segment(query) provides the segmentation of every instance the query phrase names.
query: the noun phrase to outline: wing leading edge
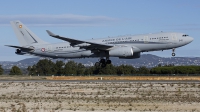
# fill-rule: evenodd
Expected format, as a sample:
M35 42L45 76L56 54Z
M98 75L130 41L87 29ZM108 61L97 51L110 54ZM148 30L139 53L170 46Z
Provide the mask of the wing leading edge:
M70 45L74 46L78 46L83 48L91 50L94 49L105 50L109 50L107 49L114 47L111 45L109 45L97 43L86 41L79 40L70 38L64 37L57 35L56 35L48 30L46 30L50 37L51 35L52 37L66 41L70 43Z
M34 48L29 48L18 46L9 45L5 45L5 46L10 47L21 49L23 51L28 52L34 50Z

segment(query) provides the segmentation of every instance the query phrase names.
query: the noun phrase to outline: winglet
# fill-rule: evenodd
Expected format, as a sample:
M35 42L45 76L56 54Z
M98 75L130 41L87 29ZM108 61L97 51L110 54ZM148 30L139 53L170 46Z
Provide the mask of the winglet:
M51 36L54 37L59 37L59 35L55 35L55 34L48 30L45 31Z

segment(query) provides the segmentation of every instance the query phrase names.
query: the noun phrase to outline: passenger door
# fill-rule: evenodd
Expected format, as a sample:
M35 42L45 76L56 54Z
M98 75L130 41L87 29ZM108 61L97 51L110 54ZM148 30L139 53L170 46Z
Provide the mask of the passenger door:
M51 45L47 47L47 51L50 52L52 51L52 46Z
M171 34L172 39L172 43L176 44L178 42L177 35L174 33Z
M148 36L144 36L144 43L148 43L149 41L149 37Z
M170 34L172 35L172 40L177 40L176 34L174 33Z

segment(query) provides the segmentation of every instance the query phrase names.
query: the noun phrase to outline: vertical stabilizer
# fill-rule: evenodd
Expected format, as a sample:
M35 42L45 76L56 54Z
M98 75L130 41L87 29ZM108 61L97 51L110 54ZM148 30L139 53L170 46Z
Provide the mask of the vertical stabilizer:
M48 43L42 40L30 30L21 22L19 21L11 21L10 24L11 22L11 26L12 26L17 37L19 42L22 46L25 46L33 44L39 45L40 44L46 44Z

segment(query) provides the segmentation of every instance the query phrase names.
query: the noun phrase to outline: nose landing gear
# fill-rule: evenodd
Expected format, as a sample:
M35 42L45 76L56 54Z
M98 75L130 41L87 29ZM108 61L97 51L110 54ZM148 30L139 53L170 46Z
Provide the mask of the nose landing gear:
M172 56L174 57L176 55L175 52L175 48L173 48L172 51Z

